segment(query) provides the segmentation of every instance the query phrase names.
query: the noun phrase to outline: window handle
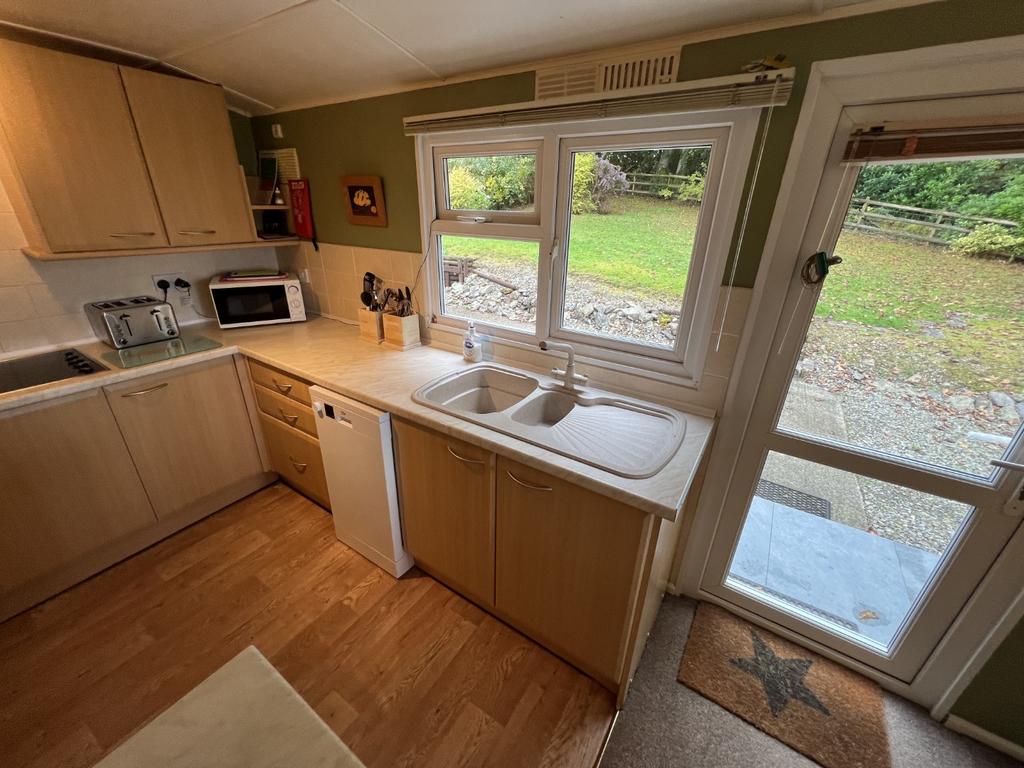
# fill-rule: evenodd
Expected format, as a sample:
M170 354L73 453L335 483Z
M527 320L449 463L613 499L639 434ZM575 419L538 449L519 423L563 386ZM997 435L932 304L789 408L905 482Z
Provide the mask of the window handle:
M477 215L473 216L469 215L460 215L456 217L458 221L470 223L484 223L488 221L486 217Z

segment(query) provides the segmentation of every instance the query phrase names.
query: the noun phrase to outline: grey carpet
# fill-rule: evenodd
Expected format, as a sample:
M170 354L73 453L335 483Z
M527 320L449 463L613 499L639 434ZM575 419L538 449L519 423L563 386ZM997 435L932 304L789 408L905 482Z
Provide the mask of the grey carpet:
M677 681L678 669L695 607L693 600L666 595L624 708L616 724L599 768L749 768L753 766L788 768L813 768L816 764ZM932 720L923 709L889 693L884 694L893 768L1019 768L1020 762L953 732Z

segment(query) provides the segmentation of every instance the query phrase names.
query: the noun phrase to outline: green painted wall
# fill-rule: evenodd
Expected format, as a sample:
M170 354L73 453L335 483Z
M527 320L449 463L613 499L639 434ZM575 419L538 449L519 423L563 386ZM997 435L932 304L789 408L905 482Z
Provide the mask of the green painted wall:
M414 141L403 133L402 118L406 116L530 100L534 91L533 73L524 73L288 112L252 119L257 146L261 148L293 147L297 149L301 171L310 181L314 218L319 239L326 242L408 251L420 251L420 238ZM386 229L348 224L339 179L346 175L376 175L382 178L388 221ZM270 125L281 123L284 139L272 139Z
M999 647L963 693L953 708L951 713L973 723L990 732L1024 747L1024 620L1022 620Z
M416 251L420 250L413 141L402 134L402 116L533 99L532 73L442 87L255 118L253 124L257 147L297 147L303 173L311 179L315 216L320 238L329 242ZM775 113L737 275L737 284L752 287L811 65L815 61L1024 33L1024 4L1019 0L951 0L693 44L682 48L681 80L737 73L743 64L765 55L784 52L799 69L791 103ZM346 223L338 179L345 174L382 175L390 224L384 229L351 226ZM286 138L277 141L270 137L270 123L281 122Z
M246 175L255 176L258 172L257 153L251 119L229 109L228 113L240 163L244 168Z

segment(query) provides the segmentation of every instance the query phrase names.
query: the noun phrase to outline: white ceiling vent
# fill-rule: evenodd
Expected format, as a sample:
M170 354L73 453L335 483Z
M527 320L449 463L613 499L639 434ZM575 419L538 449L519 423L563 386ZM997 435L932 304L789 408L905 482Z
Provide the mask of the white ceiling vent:
M678 49L669 49L635 54L631 56L588 63L573 64L555 68L537 70L535 77L535 100L542 100L561 97L629 90L677 82L680 53Z

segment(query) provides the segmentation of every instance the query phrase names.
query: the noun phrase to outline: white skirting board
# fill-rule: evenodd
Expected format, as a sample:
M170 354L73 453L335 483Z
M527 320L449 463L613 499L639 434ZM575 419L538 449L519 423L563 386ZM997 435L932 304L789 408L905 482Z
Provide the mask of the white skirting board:
M954 731L969 737L1021 761L1024 761L1024 746L1018 744L990 732L966 720L955 715L949 715L944 722L947 727Z

